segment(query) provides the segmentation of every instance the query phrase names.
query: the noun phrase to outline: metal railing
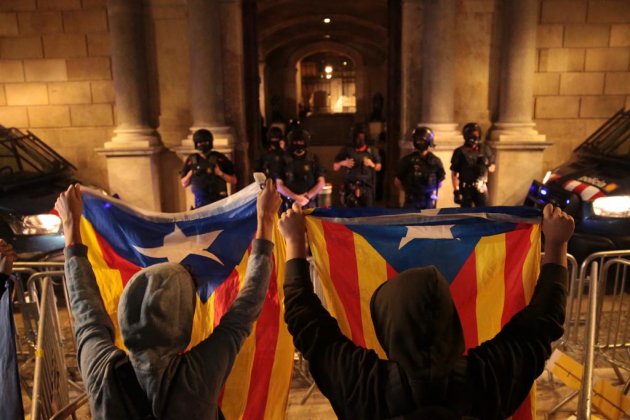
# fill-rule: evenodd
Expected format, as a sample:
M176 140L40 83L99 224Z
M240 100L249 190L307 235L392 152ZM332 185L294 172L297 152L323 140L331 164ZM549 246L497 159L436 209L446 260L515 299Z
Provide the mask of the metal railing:
M21 369L21 383L23 388L31 397L31 419L61 419L69 417L76 418L75 411L89 400L82 386L70 380L65 357L76 357L76 346L72 329L72 319L62 263L58 262L15 263L14 270L16 277L13 304L22 318L23 331L16 333L16 341L22 344L22 357L25 361ZM64 296L70 334L64 335L59 313L56 295ZM32 389L26 376L30 376L30 370L26 365L34 361ZM74 400L70 401L70 388L74 389L78 395Z

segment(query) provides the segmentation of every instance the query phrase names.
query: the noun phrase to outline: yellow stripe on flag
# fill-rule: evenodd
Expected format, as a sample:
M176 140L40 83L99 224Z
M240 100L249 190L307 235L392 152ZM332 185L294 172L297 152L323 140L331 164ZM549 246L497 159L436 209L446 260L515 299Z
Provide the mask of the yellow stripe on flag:
M504 272L504 263L506 254L505 243L505 233L481 238L475 249L477 284L476 311L479 344L492 338L500 331L503 311L505 293Z
M352 336L350 327L341 300L337 294L336 289L332 281L330 271L330 265L323 228L321 221L313 217L305 217L308 235L309 245L313 255L313 261L315 262L320 281L322 285L328 311L335 317L343 333L348 337Z
M294 360L294 349L292 337L289 333L284 320L284 293L283 286L285 275L285 260L286 252L284 240L277 228L277 224L274 224L273 241L275 245L275 252L277 280L278 297L280 304L280 316L278 320L279 326L278 336L274 361L265 412L265 419L279 419L284 418L289 393L287 391L290 386Z
M240 350L236 358L231 372L226 381L224 388L224 392L221 409L226 418L241 418L244 412L248 397L252 370L256 348L256 325L255 323L252 332L246 340ZM239 286L239 291L244 281L249 256L249 252L246 252L238 266L235 268L238 274Z
M530 302L537 280L540 270L540 244L541 236L540 225L532 225L531 229L530 240L531 245L528 251L523 267L522 275L524 295L526 304Z
M105 308L113 324L115 336L114 343L118 348L125 349L118 323L118 303L123 290L123 281L119 270L113 269L108 266L103 257L101 249L97 239L96 233L91 223L82 216L80 224L81 237L88 250L88 259L92 266Z
M356 253L357 270L359 282L359 287L361 310L361 317L364 337L367 348L374 349L382 359L386 359L385 353L378 342L375 332L371 317L369 304L372 296L378 286L387 280L387 276L386 263L382 256L360 235L353 233Z

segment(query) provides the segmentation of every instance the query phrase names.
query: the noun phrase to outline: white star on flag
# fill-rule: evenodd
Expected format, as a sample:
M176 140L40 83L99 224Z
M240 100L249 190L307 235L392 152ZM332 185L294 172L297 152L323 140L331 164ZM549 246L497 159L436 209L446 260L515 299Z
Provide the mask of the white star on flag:
M453 239L453 235L450 229L455 225L443 225L441 226L406 226L407 230L406 236L402 238L399 244L399 250L402 248L414 239Z
M170 262L174 262L178 263L182 261L189 255L198 255L202 257L211 259L224 266L223 262L214 254L207 250L223 230L219 230L199 235L187 236L175 224L175 230L164 237L164 241L162 246L151 248L144 248L133 246L137 251L146 256L154 258L165 258Z

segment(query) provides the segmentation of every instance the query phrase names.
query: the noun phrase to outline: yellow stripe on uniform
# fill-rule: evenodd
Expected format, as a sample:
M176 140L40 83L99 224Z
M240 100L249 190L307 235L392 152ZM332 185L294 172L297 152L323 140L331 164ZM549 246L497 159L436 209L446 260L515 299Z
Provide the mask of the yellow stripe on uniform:
M119 270L110 268L105 261L92 224L85 218L81 217L80 227L82 240L88 249L88 259L91 263L105 308L114 326L115 338L114 342L117 347L125 349L118 323L118 303L123 290L123 284L122 277Z
M248 338L246 339L237 356L230 374L227 379L224 388L224 392L221 409L226 418L241 418L244 412L248 397L248 392L250 385L252 369L256 348L256 324L255 323L252 331ZM244 281L249 256L249 252L246 252L238 266L235 268L238 274L239 286L239 291L242 286Z
M494 337L500 331L504 304L505 291L504 274L504 263L506 254L505 233L481 238L475 249L477 284L476 311L479 344Z
M345 312L345 310L338 296L334 285L331 278L329 257L327 253L327 247L322 226L321 221L313 217L305 217L308 236L309 245L313 255L313 259L316 265L320 281L323 287L327 308L336 319L342 332L348 337L352 336L350 327Z
M275 353L265 412L265 419L277 419L284 418L289 393L287 391L290 387L291 378L294 360L294 349L292 337L289 333L284 320L284 293L283 286L285 275L285 267L286 251L283 238L277 228L277 224L274 224L273 241L275 245L274 250L276 266L278 297L280 306L279 327Z
M373 294L378 286L387 280L387 276L386 263L382 256L360 235L353 233L355 247L359 288L361 311L361 318L366 347L375 350L381 358L386 358L385 353L378 342L374 329L370 312L370 301Z

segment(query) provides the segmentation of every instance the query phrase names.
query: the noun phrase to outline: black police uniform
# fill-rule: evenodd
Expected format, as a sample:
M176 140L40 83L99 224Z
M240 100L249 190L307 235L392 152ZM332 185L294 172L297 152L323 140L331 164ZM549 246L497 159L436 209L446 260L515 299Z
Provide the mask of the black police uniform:
M459 174L459 189L462 195L462 200L461 207L483 207L487 205L487 183L488 167L494 163L495 159L492 149L484 144L480 144L477 148L466 145L461 146L454 150L451 161L450 169Z
M254 169L258 172L263 172L266 176L275 180L278 176L278 174L282 164L283 155L283 151L279 148L271 149L271 148L264 151L258 160Z
M381 159L378 152L375 148L368 146L358 150L352 146L344 146L334 159L336 163L349 158L353 159L355 163L352 168L344 168L345 172L344 184L341 193L342 204L346 207L372 207L374 203L374 199L376 182L376 170L372 167L368 167L363 163L365 158L369 158L375 165L381 163Z
M437 192L439 185L445 178L445 173L442 162L437 156L430 152L423 157L421 151L415 151L410 154L405 156L400 160L397 177L401 182L405 191L405 207L419 209L430 209L436 207L436 202Z
M188 156L180 173L183 178L191 169L193 172L191 179L191 187L195 200L194 208L197 208L211 203L227 197L227 183L213 172L217 165L222 172L228 175L235 175L233 163L222 153L215 151L209 151L207 158L198 153L194 153Z
M307 151L301 156L295 156L293 153L289 152L283 154L280 167L277 178L281 180L290 190L296 194L303 194L307 192L318 182L318 178L324 176L324 172L319 162L318 156ZM287 209L291 207L293 200L283 196L284 202L283 208ZM303 208L311 208L316 207L316 196L311 198L308 204Z

